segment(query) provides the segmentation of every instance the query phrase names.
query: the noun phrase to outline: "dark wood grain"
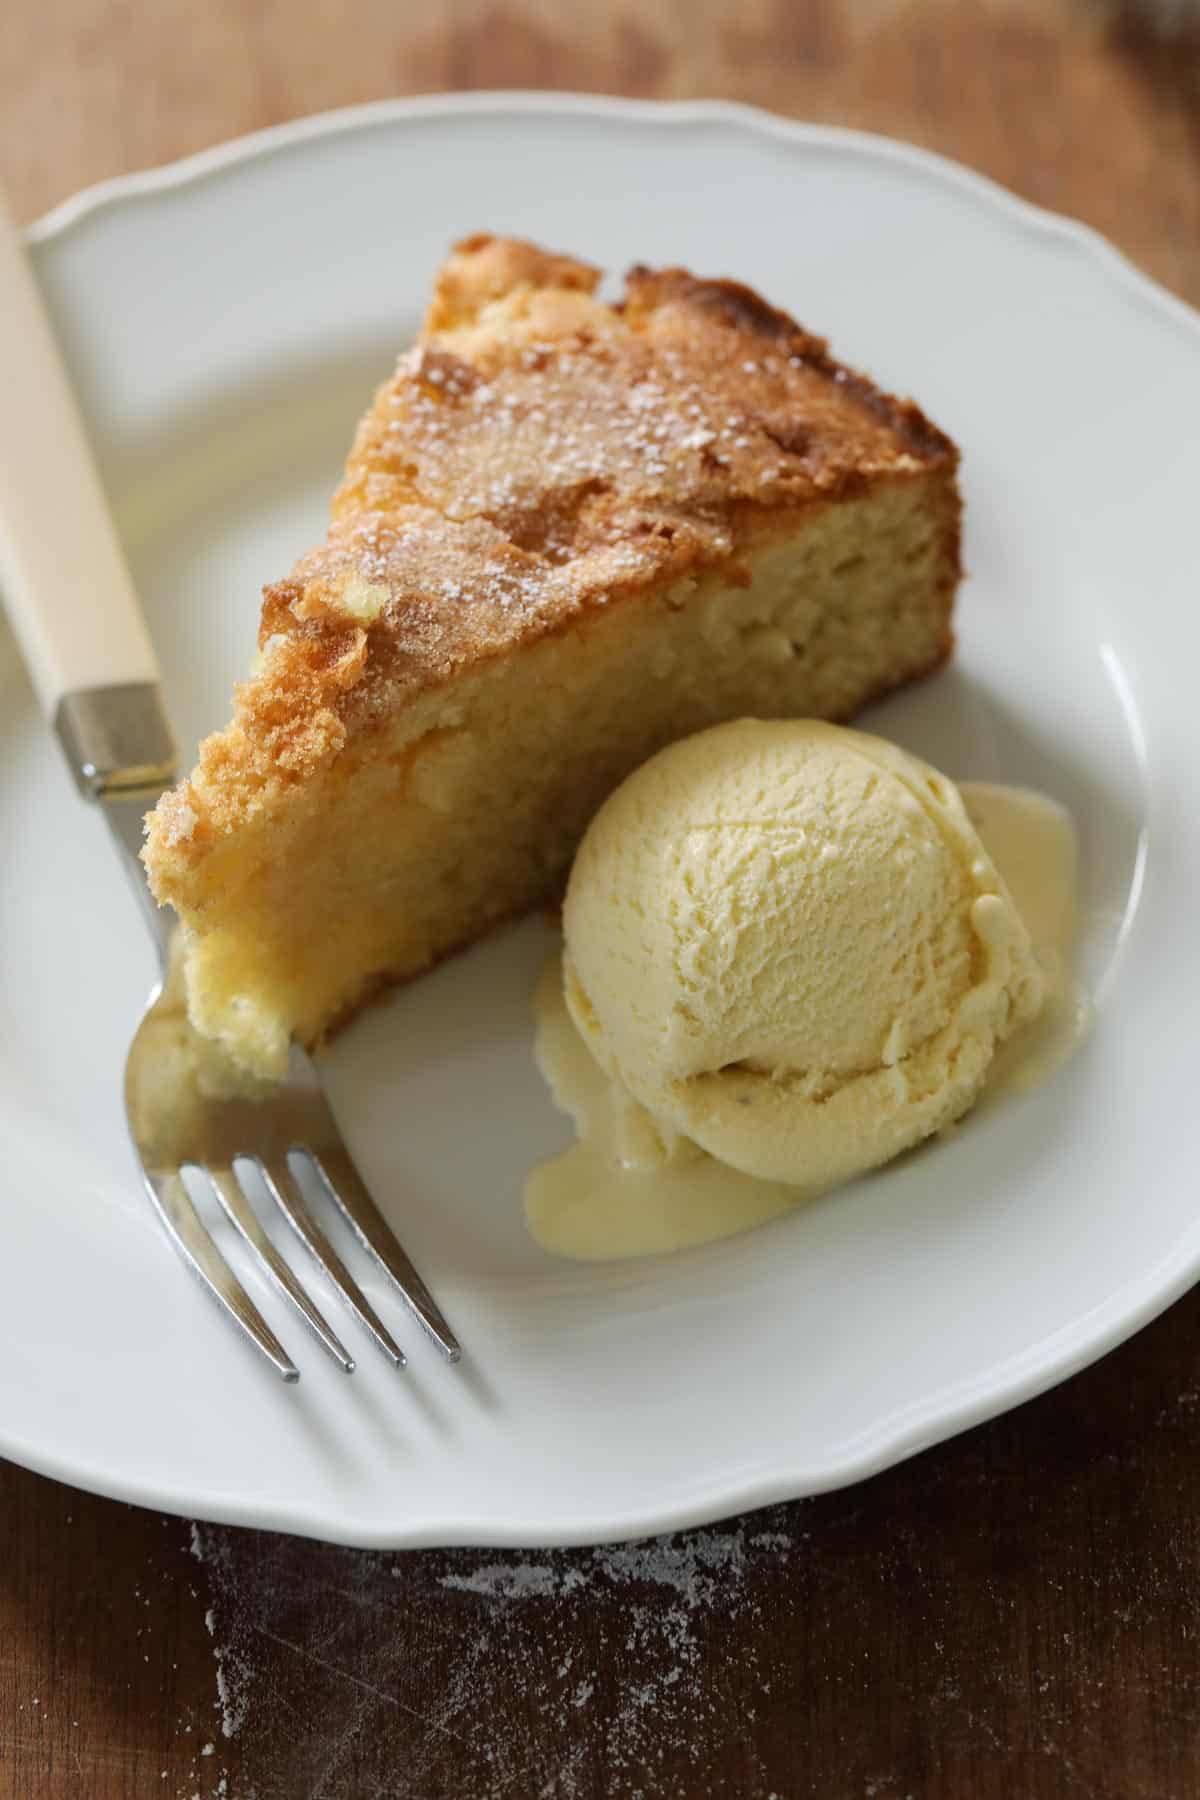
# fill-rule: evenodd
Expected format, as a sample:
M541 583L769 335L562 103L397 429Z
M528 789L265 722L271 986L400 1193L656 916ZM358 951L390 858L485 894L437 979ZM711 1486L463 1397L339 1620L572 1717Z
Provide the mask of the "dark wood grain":
M672 1541L630 1561L584 1553L365 1555L259 1534L187 1526L0 1467L0 1800L118 1800L224 1794L235 1800L471 1800L600 1800L601 1796L960 1800L1192 1800L1200 1791L1200 1296L1192 1295L1129 1345L1052 1395L857 1489ZM20 217L31 217L82 184L304 112L390 94L450 87L551 86L670 96L720 94L905 137L963 159L1034 199L1092 222L1177 293L1200 303L1200 40L1156 38L1136 5L1077 0L606 0L572 9L551 0L445 0L431 9L339 0L10 0L0 31L0 172Z
M188 1527L175 1520L88 1496L6 1464L0 1464L0 1797L9 1800L141 1800L142 1796L212 1795L223 1773L238 1776L233 1747L223 1739L216 1697L213 1639L205 1625L208 1598L206 1572L190 1553Z

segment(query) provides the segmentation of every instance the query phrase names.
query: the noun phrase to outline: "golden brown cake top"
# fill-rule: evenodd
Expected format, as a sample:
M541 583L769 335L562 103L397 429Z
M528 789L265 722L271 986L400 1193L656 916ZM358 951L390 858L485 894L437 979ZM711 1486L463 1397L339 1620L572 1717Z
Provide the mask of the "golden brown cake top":
M258 674L239 690L235 724L205 745L197 779L238 772L249 785L291 780L338 751L352 722L368 718L381 694L438 685L463 667L558 626L580 612L726 562L773 530L788 531L812 505L861 492L877 478L955 466L955 448L911 403L890 398L830 358L825 344L735 281L698 279L683 269L634 268L616 305L597 299L598 269L516 240L480 235L461 241L441 271L421 335L362 421L334 507L329 538L265 593ZM186 783L161 814L162 828L178 841L192 831L197 791Z
M329 542L301 563L280 597L295 618L323 608L386 623L428 677L434 640L447 655L478 648L489 623L505 637L523 612L554 618L564 609L720 560L739 548L768 515L858 490L880 472L909 469L953 456L950 444L910 405L893 401L829 359L825 345L733 281L700 281L681 269L633 269L617 306L596 299L599 270L516 241L479 236L462 242L440 273L423 332L363 422L335 506Z

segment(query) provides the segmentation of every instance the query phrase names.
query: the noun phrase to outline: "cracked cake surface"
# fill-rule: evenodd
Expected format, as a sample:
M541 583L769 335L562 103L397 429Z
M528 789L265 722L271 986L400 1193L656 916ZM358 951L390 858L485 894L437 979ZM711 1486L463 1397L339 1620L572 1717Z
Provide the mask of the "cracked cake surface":
M910 402L889 397L832 359L826 345L740 283L636 266L615 305L599 299L596 267L516 240L479 235L461 241L439 273L423 329L359 425L325 540L264 592L256 671L236 692L233 724L204 741L197 768L151 814L146 858L155 892L178 907L187 935L192 1017L255 1066L277 1065L290 1032L310 1042L383 982L411 974L547 892L596 804L627 769L670 737L746 710L848 716L869 700L946 657L960 545L955 446ZM493 829L473 871L465 817L482 804L510 812L510 879ZM378 844L361 856L354 846L371 826L400 835L394 867ZM400 864L419 852L430 861L424 898ZM343 911L357 905L369 922L364 933Z

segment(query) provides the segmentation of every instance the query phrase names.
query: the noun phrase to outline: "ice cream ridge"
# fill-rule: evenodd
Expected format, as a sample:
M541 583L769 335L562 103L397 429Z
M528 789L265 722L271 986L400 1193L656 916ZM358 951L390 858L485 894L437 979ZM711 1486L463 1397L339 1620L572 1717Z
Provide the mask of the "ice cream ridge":
M681 740L644 763L600 809L580 846L565 898L562 1002L593 1071L577 1063L563 1104L595 1132L601 1111L611 1151L627 1167L681 1169L709 1159L758 1183L816 1191L878 1166L958 1120L980 1095L999 1046L1042 1010L1046 982L1025 921L954 784L923 761L876 737L820 722L746 719ZM542 1046L555 1037L563 1056L565 1017L543 1023ZM781 1207L764 1189L756 1198L765 1213Z

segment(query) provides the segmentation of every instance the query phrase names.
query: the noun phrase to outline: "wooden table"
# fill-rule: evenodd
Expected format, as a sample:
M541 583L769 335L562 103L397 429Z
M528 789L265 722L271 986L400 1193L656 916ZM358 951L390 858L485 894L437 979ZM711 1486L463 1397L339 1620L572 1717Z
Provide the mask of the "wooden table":
M14 1468L0 1468L0 1798L232 1796L232 1800L419 1800L745 1797L1186 1800L1200 1792L1200 1295L1195 1293L1117 1354L1040 1401L856 1489L631 1551L509 1555L484 1552L370 1555L168 1519L73 1492ZM0 172L20 216L29 218L83 184L297 114L389 94L442 88L551 86L670 96L722 94L916 140L973 164L1026 195L1094 223L1174 291L1200 303L1200 34L1161 42L1118 0L599 0L578 9L542 0L440 0L433 25L391 0L152 0L9 0L0 31Z

